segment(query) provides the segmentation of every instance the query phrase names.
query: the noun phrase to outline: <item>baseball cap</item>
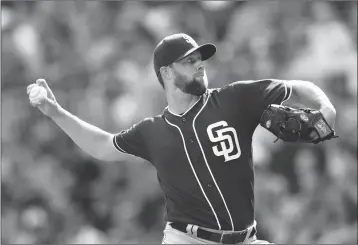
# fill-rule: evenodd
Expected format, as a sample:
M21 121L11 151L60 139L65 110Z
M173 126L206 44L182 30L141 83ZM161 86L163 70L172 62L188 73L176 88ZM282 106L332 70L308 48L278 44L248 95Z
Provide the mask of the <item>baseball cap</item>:
M202 60L206 60L214 55L216 51L216 45L209 43L199 46L192 37L184 33L178 33L166 37L159 42L154 51L154 69L156 74L158 74L161 67L167 66L176 61L187 56L197 50L202 54Z

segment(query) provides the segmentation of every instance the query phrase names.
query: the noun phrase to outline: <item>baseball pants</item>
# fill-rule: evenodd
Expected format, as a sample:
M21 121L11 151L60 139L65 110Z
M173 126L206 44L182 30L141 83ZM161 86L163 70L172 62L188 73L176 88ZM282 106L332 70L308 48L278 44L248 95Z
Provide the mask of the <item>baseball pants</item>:
M197 237L193 234L189 232L185 233L177 230L173 228L170 226L170 222L167 222L167 223L163 232L164 234L163 241L162 239L162 244L217 244L217 242L202 239ZM246 238L242 244L270 244L269 242L262 240L257 240L256 235L250 238ZM246 233L250 234L253 228L256 226L256 222L252 226L248 228L248 232ZM204 228L209 231L213 231L215 230ZM231 231L223 231L228 233ZM196 226L194 225L194 231Z

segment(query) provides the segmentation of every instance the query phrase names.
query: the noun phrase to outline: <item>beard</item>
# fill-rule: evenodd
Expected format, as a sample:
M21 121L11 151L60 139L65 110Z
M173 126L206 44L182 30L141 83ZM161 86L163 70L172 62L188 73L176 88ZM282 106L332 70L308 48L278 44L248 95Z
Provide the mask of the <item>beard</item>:
M198 96L200 96L205 93L206 90L208 85L206 73L204 73L204 76L195 77L189 78L178 73L175 79L175 84L182 92L193 95Z

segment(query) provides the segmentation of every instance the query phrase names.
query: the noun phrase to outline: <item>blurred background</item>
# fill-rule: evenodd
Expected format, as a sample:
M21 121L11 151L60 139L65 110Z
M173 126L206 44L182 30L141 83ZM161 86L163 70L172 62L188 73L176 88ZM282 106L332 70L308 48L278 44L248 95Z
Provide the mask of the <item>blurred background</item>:
M64 1L2 1L1 20L2 39L1 54L1 104L2 108L1 125L2 155L1 195L2 243L21 244L134 243L160 243L162 237L164 200L157 182L155 169L148 162L132 156L125 156L117 163L110 164L98 161L88 156L62 131L48 118L29 105L25 88L39 78L45 78L61 106L82 119L110 132L118 132L146 117L160 114L166 105L163 91L153 71L152 54L154 47L164 36L183 31L196 39L198 43L211 42L217 44L218 52L206 65L210 87L220 87L237 80L250 80L268 78L306 80L312 81L325 91L337 109L336 130L340 138L317 145L295 144L279 142L273 144L275 137L259 126L254 135L254 152L256 183L256 218L258 222L258 237L277 243L357 243L357 2L339 1L284 1L214 2Z

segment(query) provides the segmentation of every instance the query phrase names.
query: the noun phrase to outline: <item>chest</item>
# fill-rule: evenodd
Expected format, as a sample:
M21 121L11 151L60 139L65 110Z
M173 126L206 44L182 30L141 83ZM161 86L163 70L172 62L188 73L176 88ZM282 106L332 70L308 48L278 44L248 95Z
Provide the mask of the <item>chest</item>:
M151 151L156 153L152 155L153 163L157 169L159 175L174 180L182 181L184 176L193 175L193 169L200 173L208 172L208 166L218 176L229 176L230 173L238 173L240 169L246 168L250 168L249 164L251 157L251 141L254 127L246 115L246 111L239 108L226 108L226 105L214 102L215 100L209 101L195 113L174 117L165 118L165 124L155 138L151 145Z

